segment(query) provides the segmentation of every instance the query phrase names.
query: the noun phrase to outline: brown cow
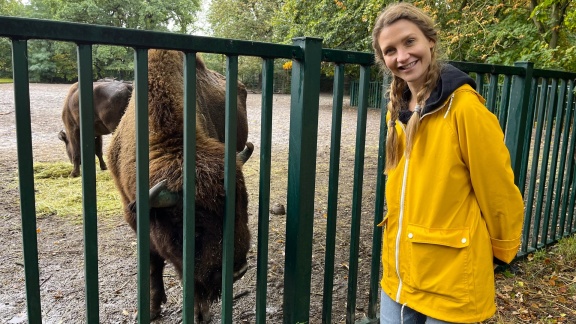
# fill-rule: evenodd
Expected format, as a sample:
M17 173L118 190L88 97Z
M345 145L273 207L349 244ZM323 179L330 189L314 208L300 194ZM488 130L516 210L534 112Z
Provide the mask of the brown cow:
M161 304L167 302L163 280L163 271L166 259L173 264L178 274L182 277L183 222L183 56L181 52L158 50L150 50L148 63L149 77L149 181L151 185L156 185L150 192L150 281L151 298L150 312L153 319L161 312ZM209 308L212 302L218 299L221 293L223 228L226 192L224 186L224 144L208 135L200 120L201 115L197 113L196 145L195 248L195 312L198 322L209 322L211 317ZM133 95L127 109L110 142L108 157L110 170L123 203L125 221L137 231L135 206L136 192L136 157L135 100ZM241 166L249 157L253 149L252 143L247 143L247 149L240 154L236 164L236 185L234 245L234 280L240 278L248 268L246 256L250 246L250 233L248 227L248 197ZM222 102L222 93L213 92L214 102ZM198 58L198 70L204 66ZM206 83L198 80L198 88ZM205 74L197 73L200 79Z
M101 170L106 170L107 167L103 159L102 144L102 136L112 133L116 128L125 110L131 95L133 89L132 84L119 81L107 81L93 83L94 117L95 153L98 158ZM74 83L71 87L65 100L62 115L65 130L60 130L58 138L66 144L66 151L70 161L74 167L69 177L76 177L80 175L81 154L80 147L80 129L79 94L78 83Z

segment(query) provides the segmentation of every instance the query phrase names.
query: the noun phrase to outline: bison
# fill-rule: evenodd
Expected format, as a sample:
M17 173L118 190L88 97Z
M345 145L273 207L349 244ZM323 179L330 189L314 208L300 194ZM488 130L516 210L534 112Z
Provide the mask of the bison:
M101 170L106 170L107 166L103 158L102 136L112 133L116 128L126 108L133 89L132 84L119 81L107 81L93 83L94 115L95 153L98 158ZM64 103L62 114L62 119L65 129L60 131L58 136L65 144L68 157L74 168L69 177L76 177L80 175L81 154L80 147L80 132L79 93L78 84L76 81L70 88Z
M157 317L166 298L163 280L163 271L166 260L173 264L179 276L182 277L183 224L183 52L150 49L148 62L149 78L148 112L149 134L149 183L154 186L150 191L150 288L151 298L150 311L152 319ZM223 222L225 204L224 171L224 144L209 136L201 120L202 114L197 112L196 144L195 241L195 315L198 322L210 322L210 305L221 295ZM108 156L110 170L124 207L124 218L133 230L137 230L135 205L136 193L135 99L133 94L127 109L110 142ZM247 143L247 148L237 155L234 243L234 280L240 278L247 269L247 253L249 249L251 236L248 227L248 197L241 166L249 158L253 148L252 143ZM206 83L202 78L210 73L203 73L204 65L198 56L197 88L202 88ZM213 102L223 103L222 92L212 92ZM203 98L197 97L197 105L202 108ZM207 89L199 89L200 94Z

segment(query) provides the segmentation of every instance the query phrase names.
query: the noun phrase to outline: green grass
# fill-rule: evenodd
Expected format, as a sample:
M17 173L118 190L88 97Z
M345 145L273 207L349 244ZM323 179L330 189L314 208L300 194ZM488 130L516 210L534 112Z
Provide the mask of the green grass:
M0 84L5 83L13 83L13 80L9 78L0 78Z
M35 163L34 166L36 209L38 217L49 215L56 215L69 218L82 222L82 177L72 178L69 177L72 167L71 163L59 162L53 163ZM109 171L104 171L96 170L96 179L97 211L98 218L122 215L122 207L120 198Z
M572 236L567 237L560 240L557 245L557 251L556 249L557 254L561 255L567 263L571 263L576 261L576 236L572 235Z

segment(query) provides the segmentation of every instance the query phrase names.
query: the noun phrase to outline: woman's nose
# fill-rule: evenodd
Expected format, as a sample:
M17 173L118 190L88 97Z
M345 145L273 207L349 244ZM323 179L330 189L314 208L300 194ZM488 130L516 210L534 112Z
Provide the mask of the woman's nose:
M397 60L400 62L404 62L409 59L410 55L409 55L408 51L407 51L403 49L398 49L397 56Z

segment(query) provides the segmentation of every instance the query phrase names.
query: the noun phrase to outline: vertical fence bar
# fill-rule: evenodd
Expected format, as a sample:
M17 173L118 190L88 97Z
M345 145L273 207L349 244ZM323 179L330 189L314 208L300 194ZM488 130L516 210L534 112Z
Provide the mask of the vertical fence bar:
M525 192L526 184L526 180L528 171L528 167L530 156L530 141L531 135L533 128L533 123L535 118L536 96L538 86L537 83L537 79L533 79L530 92L531 93L530 98L528 102L528 110L526 131L528 138L525 145L523 150L522 157L521 170L519 176L519 182L520 190L523 194Z
M502 87L502 91L500 99L500 105L498 117L500 123L501 129L505 130L508 113L509 107L510 97L511 75L504 75L504 81Z
M237 88L238 66L238 56L227 56L226 83L225 128L225 162L224 166L225 208L223 244L222 287L222 315L221 322L231 324L232 322L232 295L234 255L234 240L236 188L236 151L237 121Z
M550 215L554 184L555 180L556 161L554 160L555 156L554 152L557 152L554 130L560 128L561 122L560 120L562 112L557 110L556 102L558 93L557 88L558 86L557 79L553 79L548 100L548 111L549 115L546 124L546 136L544 144L545 152L544 158L542 164L542 170L540 176L540 181L546 183L546 199L544 211L544 217L542 229L541 243L544 247L548 243L548 239L550 220ZM550 159L550 148L552 145L552 140L554 143L552 150L552 159ZM555 116L558 112L559 116ZM543 176L546 181L543 181Z
M545 181L540 181L538 184L538 190L535 190L540 156L540 144L542 140L542 135L544 128L546 113L546 102L548 87L548 80L543 77L537 110L538 114L536 126L536 131L532 159L531 175L530 179L529 192L526 205L527 207L527 211L532 211L533 198L536 198L536 205L534 209L534 218L532 233L532 249L534 250L538 248L538 237L540 230L542 204ZM529 225L532 218L528 212L525 212L525 228L524 232L526 238L530 229Z
M572 109L564 109L566 96L566 81L561 78L560 83L559 95L557 103L557 119L555 125L555 142L553 154L553 163L555 167L558 162L560 162L557 175L555 193L552 213L547 215L552 218L550 238L552 242L558 239L556 229L558 222L560 203L560 199L564 193L564 172L567 142L569 129L568 125L569 125ZM560 145L562 145L562 152L560 152ZM549 186L553 186L553 182L549 185ZM548 198L552 201L552 196ZM551 175L554 177L555 172Z
M496 103L498 88L498 74L490 74L489 88L488 90L487 101L487 105L490 111L491 111L496 114Z
M92 70L92 46L88 44L77 44L79 78L80 134L82 181L82 198L84 225L84 237L86 308L87 323L99 323L98 275L98 246L97 223L97 207L95 165L95 143Z
M476 73L475 81L477 86L476 88L477 92L481 94L482 96L486 96L484 94L484 86L485 82L484 81L485 73L478 73L480 72Z
M149 235L150 231L149 204L149 144L148 105L148 50L144 48L135 48L135 92L136 118L135 122L136 126L136 195L137 215L138 271L138 323L150 323L150 239Z
M571 121L571 127L566 127L571 130L571 132L566 159L567 159L567 166L566 168L567 172L565 184L565 192L562 199L562 205L560 215L561 215L560 226L560 233L563 237L571 232L570 226L568 226L568 232L565 232L567 224L571 225L573 211L567 215L568 198L574 191L572 176L574 172L574 148L576 141L576 114L573 114L572 119L567 121L568 126ZM569 80L568 84L569 92L568 90L567 110L571 112L573 111L574 91L574 80ZM572 185L572 191L570 189Z
M370 67L364 66L360 66L360 86L356 137L355 154L354 180L352 197L350 249L348 283L346 322L350 324L354 322L355 318L357 291L358 263L359 251L362 198L362 194L364 167L364 160L367 116L368 94L368 86L370 78Z
M184 158L183 181L183 273L183 324L194 324L194 291L195 255L195 188L196 174L195 170L196 162L196 53L185 53L184 70L184 139Z
M322 39L306 38L294 38L293 44L303 49L304 55L303 60L293 60L291 90L290 132L288 174L287 211L284 289L284 323L289 324L300 322L308 322L310 309L311 262L314 207L315 175L319 101L320 68L322 49Z
M387 126L386 120L388 100L384 98L384 88L381 90L383 99L380 104L380 128L377 173L376 180L376 190L373 234L371 263L370 280L369 303L367 316L370 323L379 323L378 315L379 313L377 307L380 289L380 268L382 245L382 227L377 226L383 221L385 194L385 177L384 172L386 157L386 148ZM383 85L388 85L388 76L385 75Z
M542 140L542 134L546 109L543 103L546 96L546 92L540 92L541 98L537 106L535 106L535 110L538 115L536 118L536 123L537 127L534 136L534 147L532 150L532 163L530 169L530 180L528 186L528 193L525 195L526 199L526 209L524 213L524 229L522 232L522 246L521 251L528 253L528 243L532 221L532 215L534 215L538 218L534 221L534 226L536 226L536 220L540 223L539 213L533 213L534 209L532 207L534 201L536 186L536 182L538 171L538 161L540 158L540 145L536 145ZM535 97L536 95L535 87L537 82L533 82L532 92ZM547 84L547 80L543 78L542 82Z
M17 140L18 170L23 249L27 310L29 323L41 323L41 310L39 276L37 237L37 231L35 201L34 180L30 106L27 41L12 39L12 54L14 89L16 130Z
M274 65L274 59L268 58L264 58L262 68L262 96L261 119L260 171L259 194L258 217L258 235L257 278L256 303L256 324L266 324L267 277L268 271L268 248L269 226L270 183L271 159L273 97Z
M332 323L332 313L335 249L337 212L338 200L339 176L339 170L341 139L342 113L344 87L344 64L337 64L335 68L332 116L331 141L329 175L326 235L326 243L324 267L324 278L322 312L322 323Z
M516 62L515 66L524 68L525 72L523 76L516 75L513 79L512 86L512 95L509 114L506 127L505 138L505 142L510 152L511 158L511 163L515 176L515 183L520 189L522 187L519 181L522 167L522 158L523 150L531 148L529 139L531 132L526 130L527 126L531 130L532 125L526 125L528 114L528 106L532 79L533 67L533 63L529 62Z

